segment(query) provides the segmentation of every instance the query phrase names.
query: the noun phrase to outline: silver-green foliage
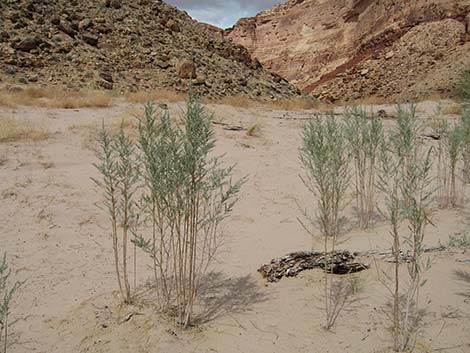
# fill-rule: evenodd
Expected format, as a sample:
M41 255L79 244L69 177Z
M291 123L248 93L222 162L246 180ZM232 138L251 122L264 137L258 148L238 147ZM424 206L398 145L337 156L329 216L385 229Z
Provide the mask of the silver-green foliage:
M440 208L457 207L463 200L463 195L458 188L460 178L459 173L459 167L462 159L464 167L464 180L466 177L466 170L465 165L468 164L467 158L470 158L467 154L470 147L466 146L466 142L470 142L470 136L465 136L470 134L470 114L467 120L464 112L459 122L453 124L449 124L448 120L441 116L439 110L434 121L434 132L439 138L437 150L437 167L438 173L437 177L438 203Z
M383 125L379 117L373 116L369 118L366 111L362 108L358 107L348 107L345 111L345 134L348 144L348 149L354 163L356 196L356 204L359 215L360 227L365 229L369 227L372 216L376 207L376 181L379 157L384 138Z
M340 218L340 212L344 206L345 196L350 180L350 174L348 170L348 156L347 143L345 138L343 125L330 112L324 121L320 115L311 119L304 128L302 136L302 146L300 150L300 158L307 177L302 179L305 185L311 193L317 196L318 213L316 219L312 217L309 218L311 225L319 224L321 232L326 238L334 238L339 234Z
M323 237L325 257L325 269L329 252L335 250L337 237L340 230L340 213L344 206L346 192L349 185L350 177L348 166L349 162L348 157L347 144L344 133L344 126L330 112L324 120L320 114L311 119L304 128L302 136L302 146L300 150L300 159L303 165L306 175L302 180L310 192L316 197L318 211L316 217L305 214L310 224L304 226L311 235L315 233L309 229L318 224ZM325 310L326 315L325 328L330 329L334 324L346 301L338 301L338 294L343 291L338 291L338 283L334 281L332 275L325 270ZM340 302L344 304L338 306Z
M111 226L111 235L113 243L114 264L118 285L124 303L131 303L131 292L129 280L128 259L128 246L129 238L136 224L135 201L135 195L138 185L138 163L133 142L125 133L122 125L117 136L105 130L104 123L98 137L99 147L97 154L99 161L95 166L101 175L101 179L92 179L103 190L104 198L104 205L109 214Z
M459 248L463 249L467 249L470 248L470 232L463 232L463 233L455 235L449 237L449 247Z
M9 283L11 272L7 263L6 259L6 255L4 255L2 260L0 263L0 351L3 353L7 353L8 343L8 329L10 325L9 319L10 311L10 307L11 301L15 293L21 284L22 283L17 282L13 284Z
M420 289L424 284L423 273L429 266L429 262L423 261L425 230L430 221L431 205L434 189L432 185L433 179L431 173L431 148L422 154L418 137L420 131L413 106L409 109L398 107L398 121L382 154L382 171L379 184L385 198L385 209L383 213L389 220L391 228L390 232L393 240L392 250L395 258L394 273L392 277L393 285L389 288L392 295L392 306L391 319L393 323L392 328L392 335L395 351L411 349L415 346L421 318L420 300ZM408 279L404 282L399 275L400 253L408 250L412 255L412 259L408 265ZM408 234L404 236L400 226L405 220L408 225Z
M146 227L138 231L134 242L152 257L156 286L161 308L167 313L172 312L176 314L177 323L185 327L193 322L193 309L203 275L212 261L222 242L221 222L231 213L238 193L244 180L232 182L233 166L227 168L221 167L221 157L211 157L215 143L210 119L199 102L189 94L184 115L184 124L182 128L172 122L167 111L163 111L159 116L151 104L146 105L144 117L140 118L138 147L141 152L143 195L142 205Z

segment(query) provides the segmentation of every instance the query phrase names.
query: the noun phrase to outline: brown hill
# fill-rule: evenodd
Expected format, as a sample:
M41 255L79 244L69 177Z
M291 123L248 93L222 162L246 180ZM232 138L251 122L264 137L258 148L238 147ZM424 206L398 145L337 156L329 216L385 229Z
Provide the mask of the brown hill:
M240 20L234 27L225 31L225 36L244 46L269 69L275 71L305 91L319 97L331 100L372 96L392 98L419 98L433 93L449 91L462 69L470 64L470 47L467 31L467 15L470 10L470 0L409 1L376 0L291 0L264 11L254 17Z
M271 99L299 95L298 90L276 74L269 72L241 46L213 35L212 29L191 19L187 14L159 0L19 0L21 1L0 1L0 80L3 84L28 83L63 86L71 89L92 88L114 89L124 91L134 91L155 88L165 88L185 91L191 78L196 91L202 95L215 98L224 96L244 94L257 99Z

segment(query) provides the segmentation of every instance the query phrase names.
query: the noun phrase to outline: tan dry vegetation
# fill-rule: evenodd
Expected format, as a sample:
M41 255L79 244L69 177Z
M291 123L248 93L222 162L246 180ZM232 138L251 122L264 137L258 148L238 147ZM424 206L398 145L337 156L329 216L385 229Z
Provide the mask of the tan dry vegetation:
M311 98L303 97L288 99L282 99L267 103L267 105L283 110L303 110L320 109L325 107L326 105L321 103L318 101Z
M23 106L34 106L45 107L55 109L68 109L89 108L93 107L98 108L102 108L110 106L111 102L111 96L105 92L95 91L72 91L70 92L53 88L28 87L27 89L16 91L0 90L0 106L10 107Z
M116 134L122 126L128 135L135 139L137 132L137 121L139 116L143 113L142 109L130 109L119 115L109 121L103 121L106 129L113 134ZM96 151L98 134L99 131L102 127L101 123L96 122L85 124L70 124L67 129L73 133L81 135L81 148Z
M250 127L256 122L262 126L262 138L249 138L244 131L227 131L217 125L214 129L217 140L214 155L223 155L227 165L236 164L236 178L249 175L233 217L226 222L227 244L204 290L204 298L197 309L209 318L201 327L185 331L165 321L147 301L145 285L135 305L123 307L116 303L111 240L107 231L108 219L104 211L94 206L103 199L89 178L98 176L92 164L98 161L92 152L81 147L82 134L88 135L91 143L103 120L107 127L118 128L122 117L126 128L132 128L135 112L127 103L106 109L72 111L68 110L55 111L53 120L46 109L24 108L21 115L46 120L49 131L60 131L51 143L40 144L42 157L31 153L37 148L28 144L0 145L1 178L0 183L2 245L14 261L14 279L26 280L15 300L11 318L17 321L10 331L19 338L10 348L9 353L22 353L27 349L45 352L154 352L180 353L217 351L226 353L253 352L263 353L302 352L308 347L317 346L319 351L358 353L389 352L388 323L382 316L389 298L388 290L382 285L383 273L391 274L392 264L372 257L367 259L373 268L358 274L342 277L361 301L354 307L343 312L333 332L325 332L322 327L324 314L321 307L323 273L319 270L306 271L296 278L283 279L275 284L266 284L257 271L259 266L291 251L311 249L311 238L297 221L299 205L309 207L314 203L298 175L302 173L298 158L301 128L312 112L292 112L287 120L278 119L280 114L269 109L252 109L248 111L227 106L208 106L217 118L231 125ZM431 313L422 332L422 342L427 341L431 347L416 349L417 353L444 351L446 347L456 347L455 352L468 352L469 306L459 294L461 284L453 276L454 270L466 271L468 253L454 250L429 255L433 264L427 277L428 283L422 287L423 305ZM345 211L349 231L341 239L341 248L353 251L385 250L390 248L388 226L380 218L371 230L365 231L355 227L357 216L351 203ZM465 232L469 212L438 210L426 236L426 247L449 243L449 235ZM144 284L150 275L147 271L137 272L137 285ZM437 105L426 102L418 104L431 116ZM180 104L169 104L170 111L178 113ZM383 121L388 130L395 121L387 119ZM399 271L406 276L408 265L402 264ZM145 261L142 253L138 253L138 265ZM432 140L423 140L426 146L438 143ZM394 110L389 106L380 106L373 109ZM24 159L29 163L19 168ZM21 342L33 342L27 347Z
M203 104L214 104L227 105L235 107L248 108L254 108L254 107L267 109L290 110L298 111L314 109L327 110L327 105L311 98L307 97L301 97L289 99L279 99L271 101L259 101L253 100L246 96L239 95L237 96L228 96L220 99L214 100L207 99L203 100Z
M38 141L42 140L47 139L50 135L46 128L41 124L34 124L29 121L11 117L0 117L0 142L8 142L25 140L32 141Z
M129 102L136 103L145 103L149 101L167 101L171 103L176 102L183 101L185 98L185 94L171 90L159 89L153 89L155 90L147 91L130 92L124 95Z
M248 128L246 134L251 137L260 137L262 133L262 125L259 123L254 123Z
M441 109L442 114L447 115L455 115L460 114L462 108L461 108L460 104L453 102L454 103L450 103L442 107L442 111Z

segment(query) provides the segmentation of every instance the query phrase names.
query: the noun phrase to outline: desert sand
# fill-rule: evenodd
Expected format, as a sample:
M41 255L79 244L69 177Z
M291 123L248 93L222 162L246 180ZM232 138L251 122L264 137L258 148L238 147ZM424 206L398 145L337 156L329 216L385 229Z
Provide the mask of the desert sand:
M11 329L11 353L30 352L46 353L119 352L165 353L214 352L274 353L278 352L367 353L389 351L391 345L387 322L383 312L389 296L383 284L381 271L390 269L392 265L369 257L370 269L357 274L364 288L356 303L342 313L332 331L323 330L322 274L320 270L305 271L295 278L284 278L279 283L269 284L256 272L262 264L291 251L312 249L312 240L298 222L299 206L315 211L315 201L305 188L299 176L303 172L298 156L301 128L314 111L289 112L264 108L241 108L211 104L207 109L214 112L214 120L249 127L255 123L262 127L259 136L248 136L245 132L227 131L218 125L213 126L217 140L216 154L225 154L224 161L228 164L236 163L236 177L249 176L232 216L224 224L226 242L207 278L197 310L205 314L201 324L187 330L177 328L153 309L145 285L151 271L139 270L136 305L119 306L107 215L97 207L101 200L101 193L90 178L99 176L94 167L93 135L102 121L112 126L140 111L142 106L116 100L110 108L69 110L30 107L0 108L0 116L24 119L39 125L51 133L47 139L35 142L23 141L0 143L0 229L2 248L7 252L16 280L26 281L13 300L12 317L19 320ZM432 267L425 275L428 281L422 290L422 306L427 312L416 352L470 352L470 311L469 288L454 274L458 270L470 272L469 254L458 248L427 254L432 259ZM391 243L387 222L378 218L371 230L363 231L358 229L352 207L348 207L345 214L348 218L347 230L342 237L342 248L354 251L389 248ZM427 227L426 246L446 245L450 236L470 229L469 200L464 208L435 212L432 226ZM430 119L437 102L423 102L418 105L419 114L424 123ZM184 103L169 104L172 114L178 114ZM393 111L393 106L377 106L372 108ZM146 255L140 254L137 261L146 263ZM386 119L385 124L390 127L394 119Z

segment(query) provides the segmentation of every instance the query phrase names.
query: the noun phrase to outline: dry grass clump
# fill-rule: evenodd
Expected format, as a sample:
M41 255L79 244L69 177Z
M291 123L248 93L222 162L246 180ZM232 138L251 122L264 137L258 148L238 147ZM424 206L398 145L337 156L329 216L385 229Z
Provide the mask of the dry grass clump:
M185 95L182 93L171 90L165 89L153 89L155 90L147 91L130 92L124 95L129 102L136 103L145 103L149 101L160 101L162 100L170 102L177 102L184 101Z
M138 118L143 113L141 109L131 109L119 116L108 121L104 121L104 127L111 133L116 134L120 131L121 127L127 135L134 140L137 138L138 128ZM82 124L71 124L67 129L75 134L81 135L81 148L96 152L97 147L98 135L99 130L102 128L102 122L95 121L90 123Z
M247 108L258 107L267 109L290 110L298 110L323 109L324 105L318 101L310 97L299 97L288 99L279 99L271 101L259 101L251 99L247 96L243 95L239 95L235 96L229 96L214 100L208 99L204 100L204 104L213 104L228 105L236 107Z
M248 128L246 134L251 137L257 137L261 136L262 132L262 125L259 123L254 123Z
M218 99L204 99L203 102L205 104L210 104L229 105L234 107L247 108L253 107L260 103L258 103L246 96L242 95L238 95L236 96L229 96Z
M451 104L444 105L441 109L441 113L444 115L457 115L461 113L461 105L457 103L449 103Z
M12 107L13 108L17 106L35 106L51 108L73 109L91 107L99 107L97 108L108 107L111 103L111 96L105 93L98 91L86 91L70 92L53 88L29 87L23 90L14 91L8 90L0 90L0 106Z
M281 99L264 104L276 108L282 110L305 110L318 109L321 107L321 103L318 101L308 97L296 97L298 98L286 99Z
M24 140L33 141L38 141L46 139L51 135L44 126L38 125L26 120L18 119L11 117L0 117L0 142L8 142Z
M111 101L111 97L107 94L103 92L57 92L54 96L49 99L46 105L49 108L75 109L82 108L104 108L110 106Z

